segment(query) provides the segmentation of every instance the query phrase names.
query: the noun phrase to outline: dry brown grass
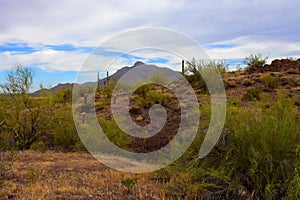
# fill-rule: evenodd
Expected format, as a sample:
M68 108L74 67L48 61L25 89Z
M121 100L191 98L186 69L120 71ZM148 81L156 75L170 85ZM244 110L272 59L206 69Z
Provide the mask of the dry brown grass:
M125 199L165 199L161 185L152 180L149 174L133 174L116 171L109 168L103 165L88 153L69 153L51 152L49 151L44 153L29 151L20 152L11 172L4 181L4 186L0 188L0 199ZM129 193L126 188L119 182L126 177L137 178L138 182L134 188L132 193Z

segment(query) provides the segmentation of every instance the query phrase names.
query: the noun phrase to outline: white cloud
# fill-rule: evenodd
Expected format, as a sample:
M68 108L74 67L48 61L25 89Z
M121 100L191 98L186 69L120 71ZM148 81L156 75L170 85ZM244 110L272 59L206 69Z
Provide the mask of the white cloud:
M4 44L9 42L18 43L22 42L41 49L39 51L28 54L13 55L12 52L4 52L0 54L0 70L9 68L19 63L26 65L38 65L41 69L66 71L71 70L78 70L88 55L81 52L58 51L41 48L46 44L70 44L78 46L96 46L125 30L138 27L153 26L173 29L193 38L200 44L236 44L236 46L224 48L214 48L206 50L209 56L217 59L221 58L230 59L243 58L251 53L260 53L274 57L299 56L300 32L299 13L300 1L296 0L268 0L264 1L256 0L247 1L233 0L221 0L217 2L209 0L198 1L186 0L162 0L144 1L134 0L125 2L120 0L106 1L100 0L81 1L77 0L61 1L42 1L36 0L22 1L13 0L0 2L0 44ZM180 44L170 36L166 35L160 40L156 40L156 35L145 35L135 36L127 40L129 46L144 44L146 39L153 46L166 42L165 47L171 49L180 46L192 53L196 51L190 48L190 44ZM168 64L173 65L177 64L177 58L170 56ZM154 53L144 60L149 62L149 58L161 57L160 53ZM126 40L122 40L122 46L126 47ZM111 60L113 56L107 56L103 59ZM117 41L115 46L120 48ZM104 61L99 59L96 63Z
M123 30L130 28L146 26L157 26L171 28L185 33L194 38L201 43L208 43L220 40L231 39L247 34L260 34L272 37L280 37L286 39L298 38L300 25L298 23L300 2L296 0L290 0L288 3L283 0L270 0L264 1L254 0L250 1L230 0L225 0L216 2L211 0L195 1L178 1L164 0L142 1L136 0L124 2L120 0L108 1L90 0L92 1L81 1L77 0L69 1L41 1L31 0L24 2L13 0L1 3L0 12L0 25L1 29L0 42L20 40L30 43L68 43L82 45L91 45L96 46L103 41L111 36L116 34Z
M35 52L28 54L16 54L16 55L12 52L5 52L0 55L1 64L0 66L0 70L8 69L20 64L24 66L35 66L46 71L76 71L80 70L81 63L85 60L88 54L81 53L75 52L71 52L57 51L46 49L48 50L43 50Z
M266 40L265 38L249 37L241 37L236 39L228 41L224 41L216 44L231 44L237 45L230 48L215 48L207 50L209 56L214 59L242 59L251 54L255 54L259 53L263 55L268 56L270 60L277 58L285 58L291 56L295 56L300 57L300 42L290 42L278 40Z

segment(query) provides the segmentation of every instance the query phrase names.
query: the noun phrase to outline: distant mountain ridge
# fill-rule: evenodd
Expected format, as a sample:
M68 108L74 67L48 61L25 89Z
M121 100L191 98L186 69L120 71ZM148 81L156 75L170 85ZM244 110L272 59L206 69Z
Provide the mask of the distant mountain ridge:
M122 68L117 70L114 74L110 75L109 78L110 80L119 79L125 74L131 70L134 69L127 78L126 82L131 83L132 80L144 80L152 74L158 71L163 73L169 80L173 80L178 74L179 76L179 72L168 68L163 67L159 67L155 65L150 64L146 64L140 61L136 61L133 66L129 67L129 66L122 67ZM59 83L59 84L53 87L48 89L44 89L45 93L50 91L54 93L64 88L67 88L71 90L74 85L79 85L78 83ZM93 81L95 82L86 82L82 84L79 84L82 86L96 86L97 82L98 81ZM41 96L42 92L43 91L39 90L31 94L34 96ZM102 86L105 84L106 78L100 79L100 83ZM146 66L146 68L140 68L141 65Z
M47 93L49 92L54 93L62 89L67 89L72 90L73 86L76 85L80 85L76 83L59 83L59 84L53 87L48 89L49 88L43 88L43 92ZM42 96L42 90L38 90L32 93L30 94L33 96L37 97Z

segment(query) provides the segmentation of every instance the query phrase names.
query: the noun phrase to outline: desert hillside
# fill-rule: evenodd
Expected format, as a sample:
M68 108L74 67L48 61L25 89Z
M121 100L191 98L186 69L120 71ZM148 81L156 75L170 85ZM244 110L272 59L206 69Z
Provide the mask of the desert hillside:
M300 182L299 184L300 92L300 60L283 59L274 61L269 65L250 65L244 69L226 73L226 66L213 62L208 64L200 62L186 63L185 68L191 72L184 75L194 89L199 102L199 109L201 116L197 134L193 142L186 152L175 162L168 167L149 173L136 174L116 171L98 162L86 149L79 137L74 123L74 119L80 122L77 128L87 131L91 124L89 111L95 108L97 119L109 140L117 146L128 151L139 153L153 152L169 144L175 136L180 124L181 109L178 100L171 90L159 84L148 84L136 90L129 98L129 112L132 120L139 126L150 124L149 109L153 104L160 104L165 107L167 116L165 125L157 134L149 138L141 138L130 136L119 128L112 116L111 108L113 102L117 109L119 104L127 99L123 94L113 98L112 93L116 79L107 77L93 93L95 88L86 85L62 84L51 89L37 92L39 97L32 96L20 89L21 93L1 94L0 125L1 158L0 163L0 199L148 199L261 199L299 199ZM207 70L207 66L217 66L222 76L227 97L226 119L221 135L214 148L205 158L199 159L198 154L210 123L211 112L210 95L198 71ZM120 157L103 154L100 158L108 162L128 165L134 168L151 166L152 162L134 163ZM77 99L82 103L75 108L75 115L72 114L72 87L78 87ZM118 70L118 77L136 65ZM95 98L94 106L90 101L92 93ZM167 70L168 74L181 73ZM151 66L153 72L158 66Z

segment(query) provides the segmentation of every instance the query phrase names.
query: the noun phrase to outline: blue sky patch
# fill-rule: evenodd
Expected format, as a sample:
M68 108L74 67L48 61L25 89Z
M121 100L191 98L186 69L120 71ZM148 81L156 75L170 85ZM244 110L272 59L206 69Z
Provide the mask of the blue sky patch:
M95 47L79 47L69 44L62 44L60 45L45 45L44 47L48 49L51 49L57 51L77 51L87 53L91 52L94 48Z
M226 49L233 48L239 46L236 44L208 44L203 46L205 47L203 48L210 49Z
M5 43L4 45L0 45L0 53L7 52L13 52L15 54L28 54L33 53L37 51L38 51L38 49L30 46L28 44L24 43Z
M161 63L165 64L169 62L169 60L164 58L154 58L152 59L148 59L148 63L153 64L157 64Z
M34 72L33 83L32 88L31 86L30 92L33 92L40 89L40 84L42 84L44 88L50 88L55 86L59 83L71 83L75 82L78 72L74 71L47 71L40 69L36 67L28 67ZM5 70L0 72L0 81L1 83L5 83L7 82L6 78L7 74L10 70ZM95 81L96 79L96 74L95 76Z
M29 54L46 49L50 49L56 51L63 51L70 52L75 51L85 53L89 53L95 48L93 47L78 47L70 44L50 45L40 45L37 49L37 47L30 46L29 44L23 43L4 43L6 44L0 45L0 53L7 52L12 52L12 55L21 54Z

